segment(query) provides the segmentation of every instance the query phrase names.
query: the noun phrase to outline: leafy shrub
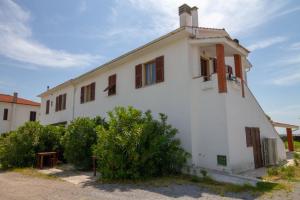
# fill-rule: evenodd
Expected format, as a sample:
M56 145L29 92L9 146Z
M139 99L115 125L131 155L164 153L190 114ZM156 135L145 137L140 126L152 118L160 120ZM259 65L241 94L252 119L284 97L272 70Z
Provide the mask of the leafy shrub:
M92 152L91 147L96 143L97 139L97 135L95 129L96 124L94 120L87 118L77 118L68 125L66 132L63 138L64 156L69 163L73 164L76 168L81 169L90 169L92 162Z
M53 127L49 126L44 127L37 122L26 122L23 126L19 127L16 131L11 132L4 137L1 137L0 142L0 162L3 168L16 167L22 167L33 166L36 160L36 153L42 151L55 151L59 149L60 143L60 132L57 127Z
M94 148L94 152L98 159L98 169L101 173L102 177L108 179L134 179L178 173L184 165L189 154L184 151L180 146L180 141L174 138L178 131L166 123L167 117L160 113L160 120L154 120L150 112L149 111L144 113L131 107L126 108L122 107L116 107L113 111L108 113L109 118L107 128L100 126L97 127L98 141Z
M279 169L278 167L270 167L272 168L268 168L267 171L268 176L275 176L279 175L280 170Z

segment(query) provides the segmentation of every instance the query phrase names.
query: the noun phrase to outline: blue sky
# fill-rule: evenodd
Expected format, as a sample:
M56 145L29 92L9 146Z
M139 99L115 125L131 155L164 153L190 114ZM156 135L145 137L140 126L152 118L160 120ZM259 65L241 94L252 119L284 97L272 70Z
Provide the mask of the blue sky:
M253 66L248 75L248 79L250 87L267 114L276 120L300 124L300 118L300 2L296 0L180 0L166 0L162 1L150 0L53 0L49 1L33 0L0 0L0 93L12 93L16 91L23 97L39 100L36 96L47 88L47 84L51 87L99 66L105 62L164 34L178 27L178 6L184 3L199 7L199 26L225 28L234 38L238 38L242 44L252 51L249 58Z

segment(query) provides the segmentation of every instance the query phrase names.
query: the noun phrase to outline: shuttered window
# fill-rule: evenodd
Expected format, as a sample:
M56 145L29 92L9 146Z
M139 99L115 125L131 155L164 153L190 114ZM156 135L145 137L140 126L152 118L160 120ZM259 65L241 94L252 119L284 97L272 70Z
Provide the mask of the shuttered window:
M3 120L8 120L8 110L9 109L5 108L3 114Z
M210 76L209 69L208 60L204 58L201 57L201 76L203 76L203 80L205 81L209 81L210 80Z
M115 95L116 93L116 82L117 76L118 75L114 74L108 77L108 85L105 89L104 92L108 91L108 96Z
M34 111L30 111L30 121L36 121L36 112Z
M47 100L46 103L46 114L49 114L50 108L50 100Z
M142 80L143 82L142 75L142 64L140 64L136 66L135 69L135 87L137 88L141 88L142 86Z
M245 127L246 135L246 146L248 147L252 147L253 146L252 137L251 128L247 127Z
M67 94L65 93L66 94L62 94L56 97L55 111L57 112L58 111L65 110L66 108L66 102Z
M95 82L92 83L88 85L84 86L81 87L80 99L80 103L82 104L87 102L94 101L95 99L95 90L96 86Z
M144 85L150 85L155 83L159 83L164 81L164 56L159 56L161 57L158 57L153 60L146 63L137 65L135 68L135 86L136 88L140 88Z

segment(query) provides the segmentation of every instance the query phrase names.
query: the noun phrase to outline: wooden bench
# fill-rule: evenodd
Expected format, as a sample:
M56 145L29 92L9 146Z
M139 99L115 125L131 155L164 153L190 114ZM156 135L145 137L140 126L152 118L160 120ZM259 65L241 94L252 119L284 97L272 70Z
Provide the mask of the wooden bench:
M57 152L40 152L38 153L37 154L37 168L38 168L42 169L44 165L44 157L49 157L50 161L51 167L54 167L57 163Z

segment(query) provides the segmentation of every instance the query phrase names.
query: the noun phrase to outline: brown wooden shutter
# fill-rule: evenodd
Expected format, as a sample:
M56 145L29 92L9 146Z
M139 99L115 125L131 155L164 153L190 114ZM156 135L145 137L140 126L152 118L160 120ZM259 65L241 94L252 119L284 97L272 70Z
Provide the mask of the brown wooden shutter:
M64 95L59 95L59 103L58 110L61 111L62 110L63 96Z
M58 110L58 106L59 108L58 104L59 106L59 96L56 97L55 109L56 113Z
M252 137L252 135L251 128L247 127L245 127L246 135L246 146L249 147L253 146Z
M81 87L81 91L80 102L81 104L84 103L84 97L85 91L85 87Z
M112 95L116 94L116 74L112 74L114 75L109 76L108 83L108 89L109 87L108 91L108 95Z
M159 56L161 57L156 58L156 83L163 82L164 80L164 56Z
M63 107L62 108L63 110L66 109L66 100L67 96L66 92L63 96Z
M46 103L46 114L49 114L50 106L50 100L47 100Z
M95 100L95 83L94 81L91 85L91 95L90 99L91 101Z
M142 64L140 64L136 66L135 69L135 87L137 88L141 88L142 86Z

